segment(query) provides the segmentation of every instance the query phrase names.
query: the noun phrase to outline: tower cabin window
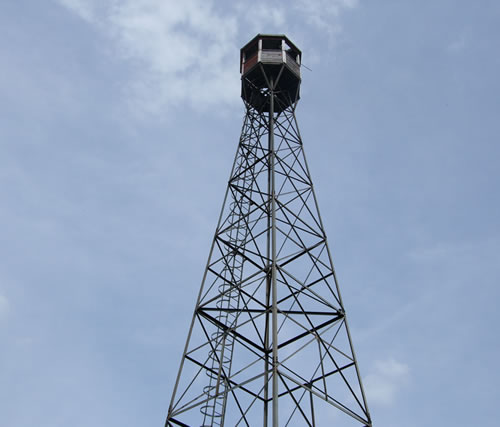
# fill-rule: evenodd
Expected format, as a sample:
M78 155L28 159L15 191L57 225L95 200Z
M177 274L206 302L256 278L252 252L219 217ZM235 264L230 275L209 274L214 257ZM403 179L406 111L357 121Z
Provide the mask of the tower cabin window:
M256 64L257 64L258 58L258 43L256 40L256 42L249 46L243 53L242 62L241 66L242 66L241 70L243 73L250 69L251 68Z
M280 39L263 39L262 42L262 49L265 50L281 50L282 48L282 40Z
M260 62L264 64L277 64L286 63L296 75L300 75L300 51L285 38L279 37L269 37L265 36L261 38L258 37L242 51L241 60L241 73L244 74L250 70Z
M298 64L300 64L299 52L294 48L292 47L285 41L285 46L286 44L285 50L287 54L287 58L288 57L292 59Z
M298 53L292 49L291 48L287 48L286 51L287 55L293 59L294 61L298 63Z
M248 47L248 48L245 52L245 56L246 60L248 60L258 53L258 44L257 42L252 45Z

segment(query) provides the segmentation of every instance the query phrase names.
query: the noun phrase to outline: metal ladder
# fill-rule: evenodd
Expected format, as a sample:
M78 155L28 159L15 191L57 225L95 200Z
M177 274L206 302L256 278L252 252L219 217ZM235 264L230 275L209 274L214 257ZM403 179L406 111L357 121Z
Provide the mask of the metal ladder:
M208 364L211 368L205 371L209 379L209 384L203 390L207 398L206 404L200 408L203 418L203 427L223 426L228 384L225 378L230 376L234 340L231 334L220 329L211 335L211 340L214 348L209 353ZM220 297L216 303L217 308L222 309L215 317L217 321L231 329L235 327L237 322L240 293L233 287L243 279L243 265L244 261L241 255L234 252L228 254L226 265L220 274L225 279L218 287ZM240 195L238 199L233 199L230 205L229 216L232 227L227 230L226 237L231 246L238 248L243 252L245 244L249 232L246 222L241 218L247 215L250 209L249 200ZM253 171L249 169L239 177L237 184L243 188L250 188L253 177ZM243 170L246 164L252 163L240 155L235 170ZM252 149L246 154L252 156Z

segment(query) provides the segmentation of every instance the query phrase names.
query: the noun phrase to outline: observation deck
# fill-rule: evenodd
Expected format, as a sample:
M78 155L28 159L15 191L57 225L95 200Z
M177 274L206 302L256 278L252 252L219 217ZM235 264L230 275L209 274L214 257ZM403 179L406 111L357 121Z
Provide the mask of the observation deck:
M271 35L259 34L241 49L240 56L240 70L242 81L242 98L256 109L264 111L268 111L268 92L272 89L278 101L274 111L279 112L298 101L301 78L301 72L300 68L302 52L284 35Z

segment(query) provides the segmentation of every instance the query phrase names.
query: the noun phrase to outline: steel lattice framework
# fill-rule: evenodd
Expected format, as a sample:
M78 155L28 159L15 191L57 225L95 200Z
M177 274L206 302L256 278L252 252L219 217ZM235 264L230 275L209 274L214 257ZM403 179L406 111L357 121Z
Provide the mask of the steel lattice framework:
M242 73L242 95L246 109L243 127L222 210L213 241L169 408L166 426L255 426L372 425L351 340L347 321L295 115L301 80L287 63L269 64L262 60L255 63L251 73ZM294 85L290 83L290 76L298 78ZM256 36L278 38L283 36Z

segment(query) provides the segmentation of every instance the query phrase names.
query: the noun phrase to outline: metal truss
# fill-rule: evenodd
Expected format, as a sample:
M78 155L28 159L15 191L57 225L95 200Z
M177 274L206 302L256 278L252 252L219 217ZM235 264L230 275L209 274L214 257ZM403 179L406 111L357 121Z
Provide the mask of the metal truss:
M244 90L256 92L244 95L246 111L241 135L222 210L213 241L168 412L165 426L318 426L322 425L357 426L372 426L340 293L295 115L298 93L293 98L279 87L279 72L271 76L261 67L263 77L268 82L265 90L254 88L251 81L244 82ZM251 99L258 96L259 104L252 103Z

